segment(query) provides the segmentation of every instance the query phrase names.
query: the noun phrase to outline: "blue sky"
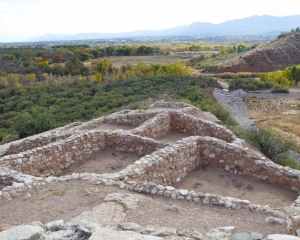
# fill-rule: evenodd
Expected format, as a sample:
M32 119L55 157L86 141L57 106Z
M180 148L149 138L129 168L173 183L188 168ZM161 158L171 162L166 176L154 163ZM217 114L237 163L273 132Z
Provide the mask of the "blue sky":
M220 23L229 20L246 17L254 15L263 15L284 16L300 14L300 0L253 0L249 1L239 0L183 0L185 1L172 0L83 0L0 0L0 42L18 41L22 41L49 33L64 33L68 34L90 32L122 32L138 30L153 29L159 30L183 25L187 25L199 21L203 22Z

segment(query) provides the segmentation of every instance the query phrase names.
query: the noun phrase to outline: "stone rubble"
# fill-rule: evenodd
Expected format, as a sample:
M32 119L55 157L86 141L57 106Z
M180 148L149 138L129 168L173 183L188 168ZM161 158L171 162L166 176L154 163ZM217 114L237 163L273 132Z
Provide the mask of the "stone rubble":
M300 202L299 198L290 206L286 208L284 213L276 210L272 210L269 206L260 206L246 200L183 189L176 189L170 185L175 182L180 182L188 173L201 166L208 166L225 170L231 173L284 187L296 192L300 192L300 171L278 165L266 158L262 154L247 148L242 140L236 137L233 132L220 125L220 121L211 114L184 103L176 103L156 102L149 110L122 111L84 123L75 123L28 138L7 144L3 148L5 153L0 158L0 185L6 186L0 190L0 201L10 201L22 193L32 188L38 188L52 182L63 182L81 180L85 180L95 185L101 184L119 186L121 189L165 197L176 200L192 201L198 203L220 206L237 210L244 208L272 215L265 220L269 223L281 223L285 221L288 225L287 233L297 235L300 231ZM56 176L75 162L87 160L91 155L105 149L136 153L141 158L117 173L106 174L80 173L58 177ZM154 140L170 131L175 131L191 135L174 143ZM114 124L122 124L136 126L133 130L94 130L103 123ZM29 199L31 195L27 193L24 198Z
M174 228L150 225L143 227L135 223L127 222L123 222L118 225L118 227L102 227L98 224L86 221L67 222L65 224L63 220L57 220L44 225L40 222L34 222L27 225L14 226L9 229L0 232L0 239L3 240L84 240L88 239L93 240L146 240L199 240L299 240L300 238L295 236L278 234L272 234L265 237L261 233L253 232L249 232L235 233L236 230L234 226L228 226L211 229L207 233L203 235L198 231L194 229L190 229L178 230Z

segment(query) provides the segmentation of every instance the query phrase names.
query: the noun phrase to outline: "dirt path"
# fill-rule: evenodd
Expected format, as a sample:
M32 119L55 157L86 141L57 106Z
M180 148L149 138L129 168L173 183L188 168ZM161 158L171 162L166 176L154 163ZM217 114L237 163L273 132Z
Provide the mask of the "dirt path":
M243 100L243 96L247 95L245 94L248 94L241 90L237 90L232 92L228 92L218 89L214 89L213 95L218 102L227 110L231 113L231 115L234 119L238 121L239 125L242 127L249 127L253 125L254 121L250 119L249 118L247 108Z
M251 92L247 93L240 89L231 92L227 92L219 89L214 89L213 95L218 102L226 109L230 112L233 118L238 121L241 127L248 127L254 125L257 119L262 119L262 112L266 115L264 116L269 116L275 113L278 118L279 108L281 111L282 115L300 114L296 105L300 103L300 88L291 88L289 94L283 93L272 93L264 91L258 92ZM264 101L268 102L268 104L263 104Z

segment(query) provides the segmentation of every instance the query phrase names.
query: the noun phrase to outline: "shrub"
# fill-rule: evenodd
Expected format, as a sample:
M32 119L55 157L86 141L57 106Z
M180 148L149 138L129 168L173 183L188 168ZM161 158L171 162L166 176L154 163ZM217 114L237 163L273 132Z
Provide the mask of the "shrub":
M274 93L289 93L289 88L281 84L276 84L272 87L271 92Z
M276 162L276 157L281 154L287 153L287 151L295 145L294 141L288 138L286 138L282 136L277 136L272 130L268 129L269 130L264 130L254 127L248 129L245 134L245 140L252 144L254 146L259 148L261 152L269 158Z
M293 169L295 169L300 170L300 166L296 159L288 153L284 153L277 155L275 159L275 162L283 166L287 166Z
M14 141L19 139L19 135L17 134L9 134L5 136L0 143L1 144L10 143L8 142Z
M134 103L130 104L129 109L131 110L135 110L140 108L140 104L136 102L137 103Z
M251 91L259 89L269 89L274 86L274 83L270 81L266 80L267 81L259 81L253 78L244 78L246 79L238 78L233 78L235 79L231 79L229 83L230 85L230 87L236 88L240 88Z

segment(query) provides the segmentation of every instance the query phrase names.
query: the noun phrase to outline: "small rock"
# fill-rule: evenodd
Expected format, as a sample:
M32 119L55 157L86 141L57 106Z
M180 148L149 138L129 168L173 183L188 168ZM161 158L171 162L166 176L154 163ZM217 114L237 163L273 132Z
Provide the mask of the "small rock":
M283 224L284 223L284 219L277 218L273 217L268 217L267 219L266 217L266 222L269 223L274 223Z
M225 202L225 207L230 208L232 207L232 203L228 201Z
M166 188L168 191L172 191L176 189L175 188L171 186L166 186Z
M199 232L197 230L191 229L183 229L185 230L177 231L177 235L180 236L182 236L194 239L199 240L203 239L203 235Z
M228 226L224 227L216 228L210 230L206 235L210 240L224 240L229 239L229 238L232 234L232 233L236 228L233 226Z
M188 190L183 189L179 189L179 193L184 196L188 194Z
M143 227L135 223L132 223L129 222L125 223L120 223L118 226L118 228L122 229L124 231L128 231L141 232L143 229Z
M57 231L61 229L64 224L64 220L55 220L57 221L53 221L46 224L47 231Z
M205 198L204 200L203 198L203 203L205 204L209 204L210 202L209 203L209 198Z
M15 188L23 188L24 187L24 183L21 183L13 182L12 186Z
M171 227L159 227L155 229L156 230L149 235L156 236L176 236L176 229Z

